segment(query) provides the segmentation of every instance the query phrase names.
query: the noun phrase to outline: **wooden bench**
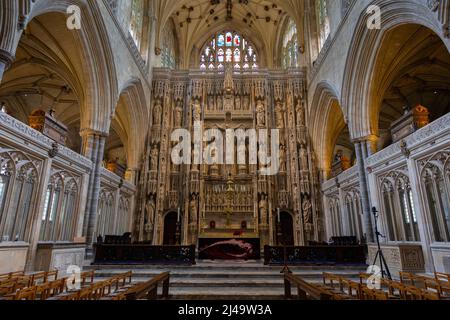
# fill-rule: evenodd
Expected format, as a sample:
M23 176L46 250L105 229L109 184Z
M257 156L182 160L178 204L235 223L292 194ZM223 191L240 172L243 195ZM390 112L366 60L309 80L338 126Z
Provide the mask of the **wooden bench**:
M166 272L157 276L146 282L136 284L125 292L123 294L126 300L140 300L144 299L149 300L156 300L158 297L158 286L161 282L163 287L162 298L169 299L170 276L170 272Z
M342 300L344 297L330 291L328 288L317 285L310 284L299 277L289 273L284 273L285 299L291 299L292 297L291 289L292 285L296 286L298 291L298 299L303 300Z

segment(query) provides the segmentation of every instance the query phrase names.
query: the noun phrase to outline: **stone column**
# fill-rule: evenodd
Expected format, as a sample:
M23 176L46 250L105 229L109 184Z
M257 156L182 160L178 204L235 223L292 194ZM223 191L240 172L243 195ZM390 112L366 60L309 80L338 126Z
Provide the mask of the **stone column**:
M10 66L13 61L14 57L8 52L2 49L0 49L0 84L1 84L3 77L4 73L9 66Z
M81 133L83 140L83 148L82 152L86 157L90 158L93 163L92 171L89 179L89 183L83 229L83 233L86 237L86 243L87 249L86 253L88 257L92 254L92 246L95 241L94 237L96 228L98 214L97 210L100 190L100 181L102 165L105 143L107 135L105 133L89 130L87 130Z
M368 186L365 167L365 160L367 157L367 149L365 141L360 141L355 143L355 147L358 167L359 171L359 182L361 194L361 198L363 214L363 227L367 242L374 242L374 235L371 216L371 207L370 203Z

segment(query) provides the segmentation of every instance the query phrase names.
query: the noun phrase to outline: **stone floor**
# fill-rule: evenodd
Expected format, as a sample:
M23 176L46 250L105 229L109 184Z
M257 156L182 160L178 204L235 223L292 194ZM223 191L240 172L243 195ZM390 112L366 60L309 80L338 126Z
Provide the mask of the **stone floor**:
M85 266L85 269L97 269L96 275L98 280L110 277L116 274L131 270L133 271L133 282L145 281L165 271L171 271L171 279L170 294L173 299L202 300L218 300L222 299L233 300L245 299L250 300L271 300L283 298L284 286L283 276L280 272L283 267L264 266L262 261L200 261L194 266L176 266L110 265ZM338 267L310 266L292 267L291 271L295 274L312 283L322 283L322 272L329 272L342 275L350 279L358 280L358 273L366 270L365 266L342 266Z

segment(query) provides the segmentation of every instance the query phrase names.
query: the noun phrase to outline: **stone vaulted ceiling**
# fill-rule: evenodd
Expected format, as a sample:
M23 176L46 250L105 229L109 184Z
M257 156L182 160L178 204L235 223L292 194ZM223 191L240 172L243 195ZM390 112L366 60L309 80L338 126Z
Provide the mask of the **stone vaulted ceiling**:
M271 67L273 60L273 54L284 19L289 15L297 19L302 19L304 1L292 0L278 0L274 1L260 0L170 0L157 0L156 12L159 22L159 31L158 36L162 37L162 30L172 17L180 45L180 57L183 65L188 66L192 59L198 56L198 51L214 32L224 29L232 29L238 31L255 44L263 60L261 65ZM158 44L161 39L157 38Z

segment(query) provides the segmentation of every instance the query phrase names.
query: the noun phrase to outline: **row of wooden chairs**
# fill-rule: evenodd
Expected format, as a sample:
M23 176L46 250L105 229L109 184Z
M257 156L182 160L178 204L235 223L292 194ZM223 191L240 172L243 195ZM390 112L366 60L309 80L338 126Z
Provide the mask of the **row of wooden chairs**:
M370 287L365 286L360 283L347 279L339 275L328 273L323 273L323 284L327 287L333 289L337 289L344 294L346 294L356 300L388 300L389 298L388 293L381 290L373 289L368 288Z
M446 298L450 298L450 283L446 280L442 279L448 279L447 275L442 273L438 274L436 273L434 278L429 277L406 272L400 272L400 282L405 285L413 286L418 288L438 294L441 299Z
M7 300L44 300L67 293L69 290L68 285L70 281L69 278L64 278L58 279L58 270L53 271L42 272L26 275L22 272L11 273L7 279L0 283L0 299ZM80 274L80 287L82 288L94 284L95 270L84 272ZM76 279L74 278L72 283L75 284ZM6 279L6 276L2 278Z
M382 278L380 281L380 286L383 291L388 293L389 299L412 300L440 300L445 299L436 288L435 286L434 289L430 286L418 287L413 284L415 283L408 283L404 281L399 282L397 281ZM360 276L360 285L366 288L369 278L373 276L371 274L361 273Z
M25 272L23 271L18 271L16 272L12 272L4 274L0 274L0 282L3 281L7 280L11 280L17 277L20 277L25 275Z
M63 294L50 298L49 300L99 300L105 297L112 296L116 295L119 291L127 288L131 285L132 275L131 271L115 276L103 281L95 282L93 281L92 272L87 272L82 275L81 289L74 292L67 292ZM90 279L90 282L87 280Z
M0 275L0 298L9 299L17 295L20 299L20 291L28 292L33 290L24 290L32 287L54 281L58 280L58 270L53 271L43 272L39 272L31 274L27 274L23 271L13 272L6 274Z

